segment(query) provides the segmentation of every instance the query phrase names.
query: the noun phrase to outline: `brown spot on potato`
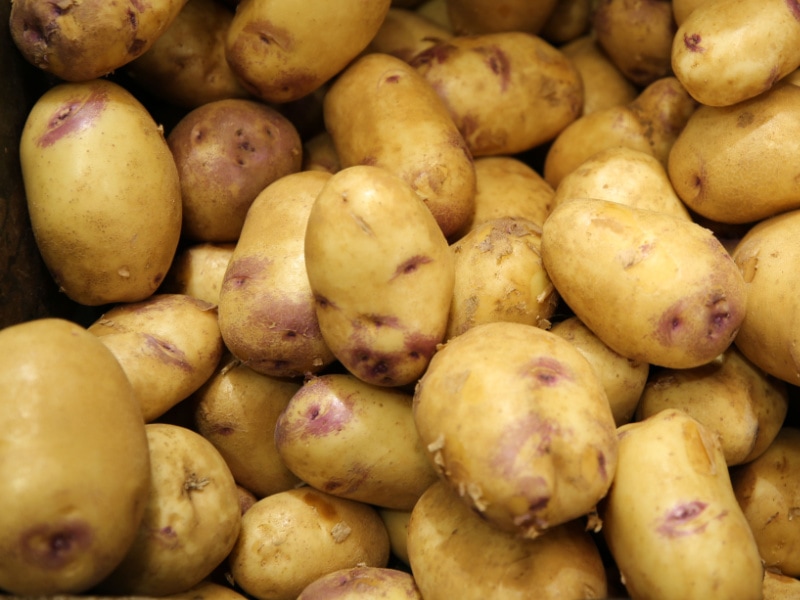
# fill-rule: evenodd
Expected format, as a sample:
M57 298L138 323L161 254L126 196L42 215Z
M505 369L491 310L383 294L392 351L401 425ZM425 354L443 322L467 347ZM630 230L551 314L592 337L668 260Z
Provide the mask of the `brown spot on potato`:
M76 133L93 126L105 108L108 101L107 94L103 91L95 90L82 100L77 100L63 104L58 108L48 121L45 133L38 138L37 143L38 147L49 147L65 136Z
M38 568L55 570L62 569L75 560L83 553L88 551L93 541L93 532L88 523L79 519L66 519L53 523L48 523L36 525L25 530L19 538L19 547L21 555L25 561Z
M253 256L247 256L232 261L226 270L221 287L221 294L226 294L239 289L245 286L252 280L258 280L264 278L268 270L272 266L272 261L268 258Z
M329 501L316 492L309 491L299 497L306 504L314 509L320 517L324 518L330 521L333 520L338 519L338 512L334 504Z
M369 479L370 475L370 469L363 465L356 464L349 468L347 473L347 477L334 478L324 483L322 487L323 491L336 495L345 497L357 492L363 483Z
M700 45L702 40L701 35L696 33L691 34L685 33L683 38L684 44L687 49L692 52L705 52L705 48Z
M750 111L745 111L738 115L736 123L737 127L741 128L746 127L750 125L754 122L755 118L754 114Z

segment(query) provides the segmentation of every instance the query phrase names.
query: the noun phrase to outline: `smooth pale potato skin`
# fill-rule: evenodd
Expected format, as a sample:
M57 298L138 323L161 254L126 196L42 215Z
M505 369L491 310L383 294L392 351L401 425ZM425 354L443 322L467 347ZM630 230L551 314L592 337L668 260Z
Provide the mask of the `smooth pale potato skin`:
M206 242L236 242L240 236L247 213L254 200L265 187L284 176L299 171L302 165L302 141L293 123L276 109L257 101L239 98L229 98L203 104L190 111L168 132L167 141L180 174L183 211L182 234L184 239Z
M800 383L800 360L795 349L800 339L800 323L797 317L800 310L794 288L795 271L792 267L800 258L800 251L792 241L800 230L800 210L794 210L764 220L753 226L735 246L732 252L733 260L742 273L747 286L748 308L735 341L736 347L753 363L768 373L793 385ZM781 315L776 318L776 309L779 305Z
M391 5L390 0L345 0L335 3L322 1L312 5L307 4L299 5L293 0L243 0L238 3L235 15L229 27L226 42L226 57L232 69L244 87L255 96L269 103L285 103L299 99L312 93L335 76L365 48L379 29Z
M579 72L565 55L541 37L521 31L506 32L454 37L440 42L414 56L409 62L438 93L463 137L473 157L516 154L533 148L551 140L570 123L581 115L583 104L582 80Z
M577 317L570 316L554 324L549 328L549 332L564 338L575 346L594 368L604 387L617 427L632 421L650 373L650 367L648 363L627 358L614 351L603 342Z
M407 182L388 170L375 166L364 165L345 168L330 177L317 196L312 207L305 233L305 252L308 280L315 299L316 312L323 339L339 361L348 371L365 382L383 386L401 386L415 382L425 370L438 345L444 338L455 278L452 254L445 238L435 219Z
M751 462L766 450L782 427L788 411L788 391L784 382L768 376L744 357L735 346L731 346L711 363L691 369L663 369L652 376L643 391L636 413L636 420L640 421L667 408L679 408L719 436L727 466Z
M561 180L554 193L552 207L575 198L587 198L613 201L632 206L666 213L690 221L692 217L684 204L675 192L664 165L650 153L623 146L617 146L604 149L590 157Z
M537 224L523 219L503 218L487 221L468 233L451 246L455 268L455 281L445 339L450 339L479 324L499 321L514 322L545 327L556 310L559 298L543 266L540 255L541 229Z
M692 10L679 27L675 36L671 54L672 71L690 94L700 103L707 106L731 106L759 95L768 90L778 81L800 66L800 11L796 3L782 0L716 0L704 3ZM769 23L768 33L758 27L752 27L753 23ZM768 35L771 43L764 45L764 35Z
M191 397L194 407L194 425L199 433L213 444L223 457L237 482L259 498L295 487L301 480L286 467L274 443L275 426L281 413L301 386L299 382L269 376L254 371L237 359L230 357L221 362L219 368L201 388Z
M292 397L278 418L275 427L275 446L285 465L302 481L327 493L385 508L410 510L427 487L437 480L437 474L430 463L417 433L412 412L412 395L404 391L370 385L347 373L331 373L310 379Z
M240 530L241 514L236 484L223 458L210 442L194 431L181 426L164 423L150 423L145 426L150 454L151 486L148 501L137 537L122 562L107 579L102 582L100 588L117 595L163 596L188 590L203 581L225 559L235 543Z
M445 0L446 9L448 20L455 33L463 35L513 31L521 31L535 34L539 33L554 11L558 0L543 0L535 2L528 2L524 0L506 0L500 5L489 0Z
M178 250L162 285L160 291L164 293L183 294L191 296L214 305L218 305L220 291L224 277L225 271L235 248L235 243L219 243L201 242L183 247Z
M734 493L752 530L766 568L779 570L785 576L800 577L800 545L797 534L800 529L796 516L800 500L797 483L800 477L800 430L793 426L783 426L764 453L749 463L734 468L731 472Z
M361 57L345 69L331 86L324 99L323 108L325 127L332 137L342 167L365 165L382 167L396 174L406 181L426 204L447 238L463 228L474 209L475 173L471 155L463 138L441 98L417 70L401 59L385 54L373 53Z
M745 316L748 299L744 278L726 250L710 231L692 222L662 213L634 208L610 201L577 199L557 206L544 223L541 247L543 264L560 296L589 329L611 348L622 356L662 367L689 368L708 363L731 345Z
M589 513L606 492L613 479L616 460L615 422L605 392L590 363L566 340L538 327L518 323L496 322L476 326L447 342L434 356L424 376L418 382L414 397L414 416L420 436L441 478L457 491L464 502L495 527L522 537L535 538L560 524Z
M387 567L390 550L388 535L382 521L375 508L363 503L330 495L310 487L303 487L274 494L258 501L243 515L241 532L227 562L234 582L248 595L261 600L295 600L304 588L320 577L337 570L359 566Z
M761 599L763 569L758 548L745 516L736 501L722 449L716 436L697 421L679 409L667 409L643 421L628 424L619 428L619 460L613 484L599 507L603 535L632 598L662 598L703 599L717 597Z
M88 327L88 331L97 336L112 352L124 369L133 387L145 421L151 422L197 390L213 373L222 356L224 345L218 324L217 311L214 305L184 294L156 294L140 302L119 304L109 309Z
M0 472L7 492L0 518L0 586L6 593L23 596L84 593L115 569L134 540L145 509L150 486L149 454L144 426L130 383L112 354L97 338L69 320L46 318L9 326L0 332L0 419L2 423Z
M453 37L452 31L421 15L410 8L403 8L392 5L377 32L365 49L366 54L372 52L388 54L407 61L420 52L429 48L438 42Z
M39 97L30 111L20 139L20 161L31 223L40 253L59 287L71 299L80 304L95 306L116 302L131 302L145 299L159 287L171 263L180 238L181 208L179 175L162 130L140 102L123 87L110 81L99 79L80 83L63 83L52 87Z
M672 146L668 158L668 174L678 195L690 209L709 219L723 223L736 224L754 223L779 213L800 208L800 203L796 191L795 172L791 165L800 147L797 141L800 131L797 118L800 88L789 84L779 84L762 95L727 107L700 106L689 119Z
M398 559L408 566L409 563L407 547L408 529L408 524L411 514L411 510L400 510L384 508L379 508L378 511L386 527L389 536L391 552L392 556Z
M355 567L336 571L321 577L310 584L300 593L296 600L377 600L381 599L390 600L423 600L411 573L392 568L380 567Z
M36 0L16 0L11 4L10 23L10 35L25 58L35 66L65 81L78 82L102 77L127 64L148 50L167 29L186 3L186 0L152 0L146 3L119 3L96 0L65 2L55 7L50 3Z
M710 2L712 0L672 0L673 17L677 25L680 26L695 9L703 4Z
M223 279L219 303L219 327L227 348L246 365L257 372L276 377L296 377L317 372L332 362L335 357L324 338L317 318L313 293L307 274L305 234L311 211L317 196L331 175L321 171L303 171L282 177L262 190L251 205Z
M426 600L443 600L457 598L468 600L483 600L487 598L521 599L607 598L606 576L596 543L580 521L576 520L555 527L546 534L530 540L499 530L480 518L459 500L459 496L442 481L428 488L414 508L409 522L408 545L410 563L418 587Z

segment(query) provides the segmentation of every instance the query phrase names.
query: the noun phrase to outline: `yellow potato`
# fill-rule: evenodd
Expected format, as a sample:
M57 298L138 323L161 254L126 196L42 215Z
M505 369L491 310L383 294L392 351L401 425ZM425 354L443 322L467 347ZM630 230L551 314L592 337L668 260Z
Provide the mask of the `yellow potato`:
M568 43L586 34L591 28L591 18L594 7L594 0L559 0L539 33L543 38L558 46Z
M343 167L366 165L382 167L395 173L407 182L427 205L447 238L462 228L474 210L475 172L467 145L442 100L417 70L399 58L387 54L373 53L362 57L350 65L331 86L324 100L324 119Z
M378 511L386 527L389 536L391 552L392 556L398 559L407 566L409 562L407 548L408 524L411 514L411 510L399 510L384 508L379 508Z
M216 243L202 242L185 246L178 250L162 285L160 291L164 293L181 294L191 296L214 305L218 305L220 291L224 277L225 271L235 248L235 243Z
M497 3L490 0L445 0L448 18L454 31L460 35L478 34L495 32L520 31L538 34L555 10L557 0L541 0L534 2L523 0L506 0L499 9Z
M444 235L432 215L407 182L385 168L364 165L345 168L330 177L319 193L312 207L305 233L305 255L308 280L314 296L320 331L328 347L347 370L363 381L384 386L398 386L414 383L424 371L437 346L444 338L454 283L453 259Z
M688 368L708 363L730 346L744 319L748 300L744 278L726 250L710 231L690 221L670 215L603 200L576 200L557 206L544 223L541 250L544 267L562 299L591 331L612 349L624 357L665 367Z
M389 10L375 35L369 43L365 51L392 55L403 60L408 61L418 53L431 47L440 41L453 37L452 32L410 8L402 8L394 5Z
M677 25L680 26L696 8L712 0L672 0L671 4L672 4L673 15Z
M423 600L411 573L392 568L359 566L335 571L321 577L310 584L300 593L296 600L323 600L334 597L340 600Z
M50 88L38 98L28 115L19 145L21 167L32 228L42 257L62 291L71 299L81 304L96 306L116 302L131 302L146 299L161 284L174 256L180 236L181 218L180 182L177 169L161 128L138 100L123 87L108 80L100 79L79 83L63 83Z
M341 169L341 165L331 136L327 131L323 130L305 141L303 144L303 154L301 170L318 170L332 174Z
M800 596L800 582L797 578L784 575L767 569L765 571L763 585L763 600L794 600Z
M246 596L233 589L233 588L211 580L204 580L203 582L185 591L161 597L171 600L246 600Z
M666 409L644 421L624 425L619 428L619 459L613 484L599 508L603 534L631 598L673 598L705 600L715 598L761 599L763 569L757 545L746 519L736 500L722 449L716 436L694 419L678 409Z

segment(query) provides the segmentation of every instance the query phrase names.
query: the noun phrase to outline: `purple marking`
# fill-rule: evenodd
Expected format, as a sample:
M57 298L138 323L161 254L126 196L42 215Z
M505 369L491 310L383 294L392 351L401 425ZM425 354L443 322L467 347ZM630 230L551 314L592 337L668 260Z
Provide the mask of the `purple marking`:
M91 528L87 523L81 520L71 520L53 524L48 523L35 526L24 531L20 537L19 542L21 554L25 561L36 567L55 570L63 568L90 547L93 537Z
M694 34L684 34L684 43L687 49L692 52L705 52L705 48L700 45L702 39L700 35L696 33Z
M93 91L85 100L75 100L64 104L49 118L46 132L37 141L38 147L49 147L63 137L72 134L88 129L94 125L105 108L108 100L107 94L102 91Z

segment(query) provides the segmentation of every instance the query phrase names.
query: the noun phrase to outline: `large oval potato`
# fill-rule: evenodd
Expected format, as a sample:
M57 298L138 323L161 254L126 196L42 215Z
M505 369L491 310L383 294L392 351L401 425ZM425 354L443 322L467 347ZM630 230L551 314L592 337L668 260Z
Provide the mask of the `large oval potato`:
M96 306L116 302L131 302L145 299L157 289L167 272L176 251L180 235L182 213L179 174L161 129L140 102L123 87L108 80L99 79L80 83L63 83L50 88L37 100L29 113L19 144L20 160L31 222L41 255L59 286L68 297L81 304Z
M444 338L454 283L453 258L446 240L432 214L405 180L382 167L362 165L345 168L330 177L319 193L311 209L305 234L305 255L308 280L315 299L316 313L323 338L334 355L352 374L366 382L386 386L413 384L425 370L438 345Z

